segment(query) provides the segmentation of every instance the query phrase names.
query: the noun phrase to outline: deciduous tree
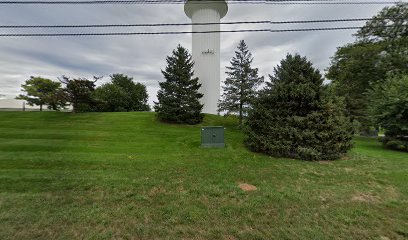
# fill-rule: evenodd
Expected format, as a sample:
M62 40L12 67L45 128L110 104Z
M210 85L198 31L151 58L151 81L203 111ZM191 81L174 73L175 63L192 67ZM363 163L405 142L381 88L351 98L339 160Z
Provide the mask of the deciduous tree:
M128 111L149 111L150 109L148 103L148 95L147 91L146 86L140 83L134 83L133 78L123 74L112 74L111 77L112 84L113 84L121 88L125 91L127 98L126 100L127 104L124 108Z
M368 92L370 103L368 108L370 115L376 123L385 129L385 136L383 140L384 145L389 148L400 150L408 152L408 75L391 77L383 83L377 84Z
M333 80L337 95L345 97L346 105L349 116L353 119L361 122L363 127L362 132L366 134L372 125L368 116L368 106L369 100L366 93L372 86L385 81L390 76L404 74L408 72L408 4L404 3L400 3L391 7L386 7L370 20L355 34L356 38L356 42L339 48L332 59L331 65L328 69L327 78Z
M93 99L93 94L95 90L95 82L99 79L96 77L94 77L94 81L89 80L85 78L70 79L70 78L63 76L61 82L65 84L65 89L63 90L67 93L68 101L72 104L74 112L87 112L95 110L96 102L94 98Z
M28 105L36 105L40 106L40 111L44 110L43 109L43 105L47 105L49 109L58 110L65 107L66 103L66 96L62 90L61 83L52 81L52 80L40 77L35 77L31 76L22 86L22 91L26 92L26 94L22 94L16 97L16 99L26 100Z

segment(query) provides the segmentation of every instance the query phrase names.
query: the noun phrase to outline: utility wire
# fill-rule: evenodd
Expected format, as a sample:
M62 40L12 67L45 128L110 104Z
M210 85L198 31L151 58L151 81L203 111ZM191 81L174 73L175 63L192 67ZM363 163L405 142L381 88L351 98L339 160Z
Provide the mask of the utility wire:
M178 34L176 35L185 34L199 34L222 33L231 33L254 32L269 32L273 33L292 32L299 32L322 31L347 30L360 29L362 27L326 27L324 28L309 28L287 29L246 29L238 30L204 31L174 31L152 32L115 32L93 33L22 33L12 34L10 33L0 34L0 37L48 37L71 36L116 36L139 35L171 35ZM399 25L403 27L408 27L408 25ZM393 27L391 26L384 26L387 27Z
M64 0L58 1L53 0L45 1L41 0L37 1L27 0L23 0L21 1L0 1L0 4L19 5L25 4L38 5L43 5L47 4L52 5L63 5L70 4L74 5L85 4L183 4L187 1L181 0L86 0L80 1L76 0L68 1ZM344 0L231 0L226 2L230 4L295 4L361 4L387 4L408 3L408 2L398 1L388 1L384 0L376 1L369 0L371 1L357 0L352 1ZM204 4L199 1L196 2L192 1L191 3ZM210 0L205 3L218 2L220 1L212 1Z
M193 23L164 23L142 24L100 24L78 25L0 25L0 28L6 29L19 28L99 28L122 27L151 27L174 26L209 25L230 25L253 24L271 24L275 25L284 24L291 24L314 23L322 23L345 22L350 22L365 21L372 20L372 18L350 18L348 19L332 19L310 20L305 20L283 21L271 21L267 20L259 21L244 21L222 22ZM403 20L406 18L376 18L376 20Z

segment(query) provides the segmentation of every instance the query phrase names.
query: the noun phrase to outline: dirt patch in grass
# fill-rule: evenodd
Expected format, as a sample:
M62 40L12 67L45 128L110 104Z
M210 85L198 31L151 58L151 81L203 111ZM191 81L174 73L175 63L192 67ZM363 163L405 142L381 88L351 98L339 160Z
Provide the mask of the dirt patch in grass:
M257 190L257 187L253 185L245 183L239 183L239 188L243 189L242 190L247 192L248 191L253 191Z
M320 164L330 164L333 162L331 161L326 160L322 160L317 162Z
M355 170L353 168L349 168L347 167L342 169L347 173L353 172Z
M231 235L228 235L223 238L226 240L236 240L236 238L235 237Z
M359 192L359 193L354 194L351 199L351 200L355 202L359 202L374 203L379 202L379 198L370 193Z
M386 189L386 197L387 195L389 199L395 200L399 198L400 197L400 193L392 186L387 186Z
M148 195L150 196L154 196L166 193L166 189L165 189L162 187L152 187L154 188L150 188L152 189L150 190Z

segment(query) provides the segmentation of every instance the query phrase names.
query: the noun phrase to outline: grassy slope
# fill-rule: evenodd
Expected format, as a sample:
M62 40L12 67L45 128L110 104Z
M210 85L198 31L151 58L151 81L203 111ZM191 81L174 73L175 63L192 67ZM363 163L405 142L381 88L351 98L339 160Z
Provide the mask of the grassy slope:
M249 152L242 145L243 135L235 129L234 121L214 116L207 116L204 125L223 125L227 127L227 149L203 149L199 147L200 126L180 126L158 123L152 113L101 113L79 114L46 112L42 113L0 112L0 239L100 238L169 239L189 238L200 239L347 239L379 238L401 239L408 238L408 154L385 150L373 139L356 139L356 146L346 159L328 163L307 162L284 159L277 159ZM237 183L251 183L259 188L254 192L244 192L238 188Z

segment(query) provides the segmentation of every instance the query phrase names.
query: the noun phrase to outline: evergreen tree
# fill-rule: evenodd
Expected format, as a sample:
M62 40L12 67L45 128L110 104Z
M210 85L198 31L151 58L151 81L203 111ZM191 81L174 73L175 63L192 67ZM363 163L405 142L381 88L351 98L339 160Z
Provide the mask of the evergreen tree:
M246 123L246 145L252 150L280 157L300 158L306 160L324 160L337 159L352 147L351 125L349 119L344 116L344 105L339 97L334 97L326 92L321 75L305 57L288 55L274 70L274 76L270 76L271 81L260 93L258 99L254 102L253 109L249 111L248 119Z
M227 77L224 83L222 99L220 100L218 105L219 111L227 111L227 114L234 113L238 113L240 124L241 126L243 117L247 112L251 105L251 103L256 94L258 86L262 83L264 78L258 76L258 68L252 68L251 65L253 61L252 55L249 51L247 46L243 40L241 40L238 46L238 51L235 51L235 55L230 62L231 66L226 68L231 71L226 71Z
M196 124L201 122L203 118L201 111L203 106L198 100L204 96L200 93L198 91L201 86L198 82L198 78L193 77L193 69L194 63L187 49L179 45L174 49L171 56L166 57L167 65L165 69L162 73L166 81L159 83L161 89L157 92L158 102L155 102L155 110L159 119L163 121L179 123Z

